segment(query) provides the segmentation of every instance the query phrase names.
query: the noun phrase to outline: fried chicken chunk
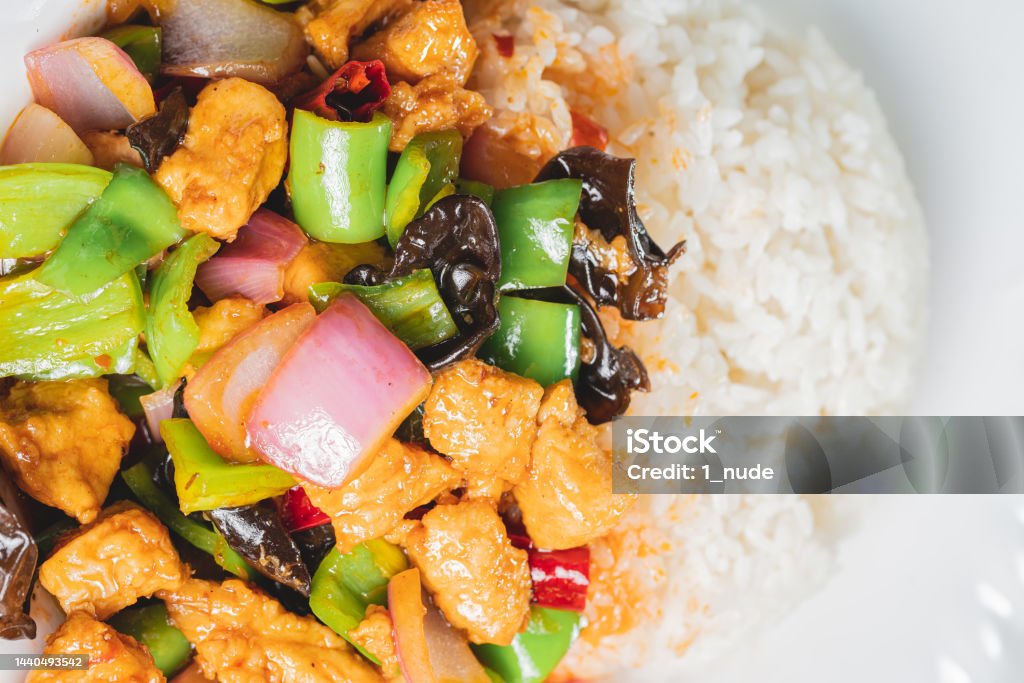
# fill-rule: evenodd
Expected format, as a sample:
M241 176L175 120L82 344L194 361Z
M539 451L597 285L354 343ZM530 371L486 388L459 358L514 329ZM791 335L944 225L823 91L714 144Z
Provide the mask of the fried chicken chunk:
M119 503L107 509L95 522L80 529L69 539L64 541L39 568L39 583L57 598L66 613L81 610L102 620L135 603L138 599L151 596L159 590L176 588L188 575L187 568L182 564L166 530L153 514L131 503Z
M217 301L210 307L197 307L194 312L194 318L200 332L199 342L194 353L201 356L208 356L216 351L237 335L259 322L267 313L266 308L242 297L231 297Z
M159 166L155 178L176 204L182 227L193 232L205 232L220 239L231 240L278 184L282 176L287 154L287 129L285 109L275 96L262 86L239 78L228 78L208 85L200 92L197 103L192 109L184 143Z
M478 54L477 45L467 26L460 0L427 0L416 4L414 8L353 48L352 57L359 60L380 59L385 65L389 77L393 80L415 83L429 75L445 72L460 86L465 85Z
M537 382L506 372L476 359L468 359L449 366L438 373L424 407L423 429L433 448L452 459L452 465L472 482L498 479L511 484L521 479L530 460L530 449L537 432L537 415L544 390Z
M549 549L564 549L583 545L608 531L633 502L633 496L612 494L612 455L599 447L597 440L598 430L586 420L583 410L577 405L571 381L564 380L547 388L537 417L539 426L532 450L528 477L513 488L513 494L521 510L523 521L532 540L539 547Z
M383 536L401 522L406 513L432 500L444 491L457 487L462 478L444 459L417 446L390 439L376 455L371 465L353 481L338 489L326 489L310 484L303 487L313 504L329 516L335 531L338 549L342 552L348 552L359 543Z
M238 580L228 580L220 584L192 578L174 590L163 591L159 596L165 602L171 621L196 648L196 660L205 676L224 683L377 683L383 680L371 665L354 652L341 637L311 617L302 617L287 611L274 599Z
M465 137L471 135L474 129L486 122L494 112L481 94L464 88L452 74L442 72L425 78L414 85L404 82L395 83L389 96L385 101L383 111L394 123L389 149L397 152L403 150L411 139L420 133L445 130L455 128Z
M87 670L40 670L31 672L26 679L27 683L106 683L114 681L121 683L156 683L166 681L146 647L130 636L119 633L112 627L82 612L73 612L62 626L48 638L42 655L83 654L89 656L90 664Z
M350 41L366 32L375 25L384 23L388 19L404 12L413 4L413 0L314 0L299 11L300 19L306 20L306 32L307 38L319 55L333 69L339 69L348 59Z
M135 430L134 424L120 412L103 379L85 379L76 381L16 382L0 403L0 458L11 472L20 488L42 503L59 508L85 524L96 518Z
M349 630L348 635L352 642L356 643L379 660L382 673L387 677L400 676L398 659L393 634L393 626L389 611L383 607L371 604L367 609L363 620L356 628Z
M357 266L364 264L383 265L386 260L385 249L376 242L370 242L355 244L338 244L323 242L313 242L306 245L285 269L283 303L287 304L308 301L310 285L323 282L341 282L346 274Z
M432 592L435 602L452 625L466 630L471 642L509 645L529 613L531 581L526 552L512 546L500 517L489 504L479 501L468 501L452 505L439 505L425 515L420 525L406 536L406 550L411 560L421 572L424 584Z

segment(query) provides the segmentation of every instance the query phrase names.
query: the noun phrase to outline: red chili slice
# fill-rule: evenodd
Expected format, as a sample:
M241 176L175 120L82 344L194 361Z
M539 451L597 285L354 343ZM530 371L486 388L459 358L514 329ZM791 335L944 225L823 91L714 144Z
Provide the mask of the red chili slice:
M281 512L282 520L289 532L296 532L326 524L330 522L330 518L318 508L314 506L303 489L297 486L285 492Z
M571 146L587 146L594 147L602 151L606 150L609 140L609 134L607 130L591 118L574 110L570 110L573 126Z
M380 60L362 62L353 60L346 63L324 81L320 86L309 92L296 98L293 103L294 107L312 112L320 116L331 120L360 121L364 122L369 120L374 112L381 107L391 91L384 65Z
M495 41L498 54L505 58L510 58L514 55L515 47L514 37L509 34L492 34Z
M538 606L582 612L585 608L589 579L590 552L588 547L583 546L566 550L548 551L533 549L528 550L530 571L533 584L533 600Z

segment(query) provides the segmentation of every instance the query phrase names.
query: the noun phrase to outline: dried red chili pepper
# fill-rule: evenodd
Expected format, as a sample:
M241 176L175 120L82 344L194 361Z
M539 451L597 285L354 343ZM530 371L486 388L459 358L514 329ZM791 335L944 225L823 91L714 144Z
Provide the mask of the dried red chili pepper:
M303 489L297 486L284 493L280 518L289 532L296 532L326 524L330 522L330 518L318 508L314 506Z
M380 60L362 62L353 60L344 64L315 89L297 97L293 102L294 107L312 112L324 118L337 121L368 121L374 112L381 107L391 91L384 65Z
M571 142L572 147L583 146L588 146L605 151L609 142L609 134L607 129L588 116L575 110L570 110L573 127Z

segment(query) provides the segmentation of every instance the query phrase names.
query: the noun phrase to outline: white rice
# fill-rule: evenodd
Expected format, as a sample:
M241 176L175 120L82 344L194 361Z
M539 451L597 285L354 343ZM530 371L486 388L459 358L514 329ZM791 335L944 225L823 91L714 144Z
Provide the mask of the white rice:
M842 61L815 30L794 38L776 29L756 9L735 0L518 0L500 21L478 21L475 29L483 50L475 84L499 110L499 121L530 113L550 121L549 133L558 144L567 144L571 132L570 107L586 112L611 130L611 153L638 158L638 197L647 227L663 247L685 237L689 250L676 267L665 322L639 326L632 342L647 360L655 390L634 399L634 414L874 414L898 412L908 397L925 316L926 244L921 213L879 106L857 72ZM836 533L829 521L831 505L799 497L708 497L682 500L663 496L646 499L623 525L637 539L649 538L657 553L618 558L606 552L603 561L629 563L651 592L635 604L650 617L628 632L595 645L581 641L562 670L583 677L609 680L680 681L694 665L735 642L741 632L773 618L827 576ZM513 58L499 57L488 34L503 27L516 37Z

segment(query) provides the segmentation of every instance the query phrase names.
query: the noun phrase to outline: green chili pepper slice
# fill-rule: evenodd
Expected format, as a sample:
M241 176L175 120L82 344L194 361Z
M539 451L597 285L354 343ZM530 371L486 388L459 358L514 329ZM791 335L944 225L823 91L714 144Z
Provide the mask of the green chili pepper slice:
M188 305L197 268L218 250L220 244L207 234L196 234L171 253L155 271L152 278L146 333L147 346L158 376L164 387L177 380L184 365L192 355L199 343L200 332Z
M495 187L482 182L460 178L454 181L455 189L457 194L466 194L478 197L490 206L492 204L495 192Z
M281 494L297 484L291 475L269 464L229 463L210 448L204 437L190 420L178 418L161 421L160 432L174 463L175 473L174 478L181 511L186 514L225 507L233 507L251 504Z
M559 179L499 190L494 194L492 208L498 228L501 246L502 272L498 287L503 290L562 286L566 281L575 225L574 220L580 202L582 182L576 179Z
M109 619L108 623L120 632L129 635L147 647L157 668L166 676L170 677L182 670L192 657L192 647L182 632L170 623L166 608L163 603L156 603L141 607L134 607L123 610Z
M500 327L484 344L478 352L480 358L507 371L533 379L543 385L548 386L566 378L577 379L580 363L581 316L578 305L557 303L504 295L499 300L498 308Z
M159 73L161 62L162 40L162 30L158 27L135 25L121 25L104 32L100 36L114 43L128 54L135 64L138 70L152 83Z
M546 608L531 607L530 619L526 629L517 635L510 646L500 646L487 644L471 646L480 662L496 673L507 683L542 683L557 666L579 634L580 628L580 613Z
M389 118L377 112L369 122L334 122L297 108L294 114L290 143L290 168L287 182L297 223L311 236L322 241L340 243L356 243L374 240L385 234L384 219L388 145L392 126Z
M144 170L120 163L115 169L113 177L101 195L73 224L58 248L39 270L38 278L42 283L69 294L80 296L93 292L184 238L186 233L179 224L176 208L167 195Z
M387 190L386 203L386 220L388 241L393 248L406 226L443 195L438 195L457 177L463 144L462 135L456 129L420 134L413 138L400 155Z

